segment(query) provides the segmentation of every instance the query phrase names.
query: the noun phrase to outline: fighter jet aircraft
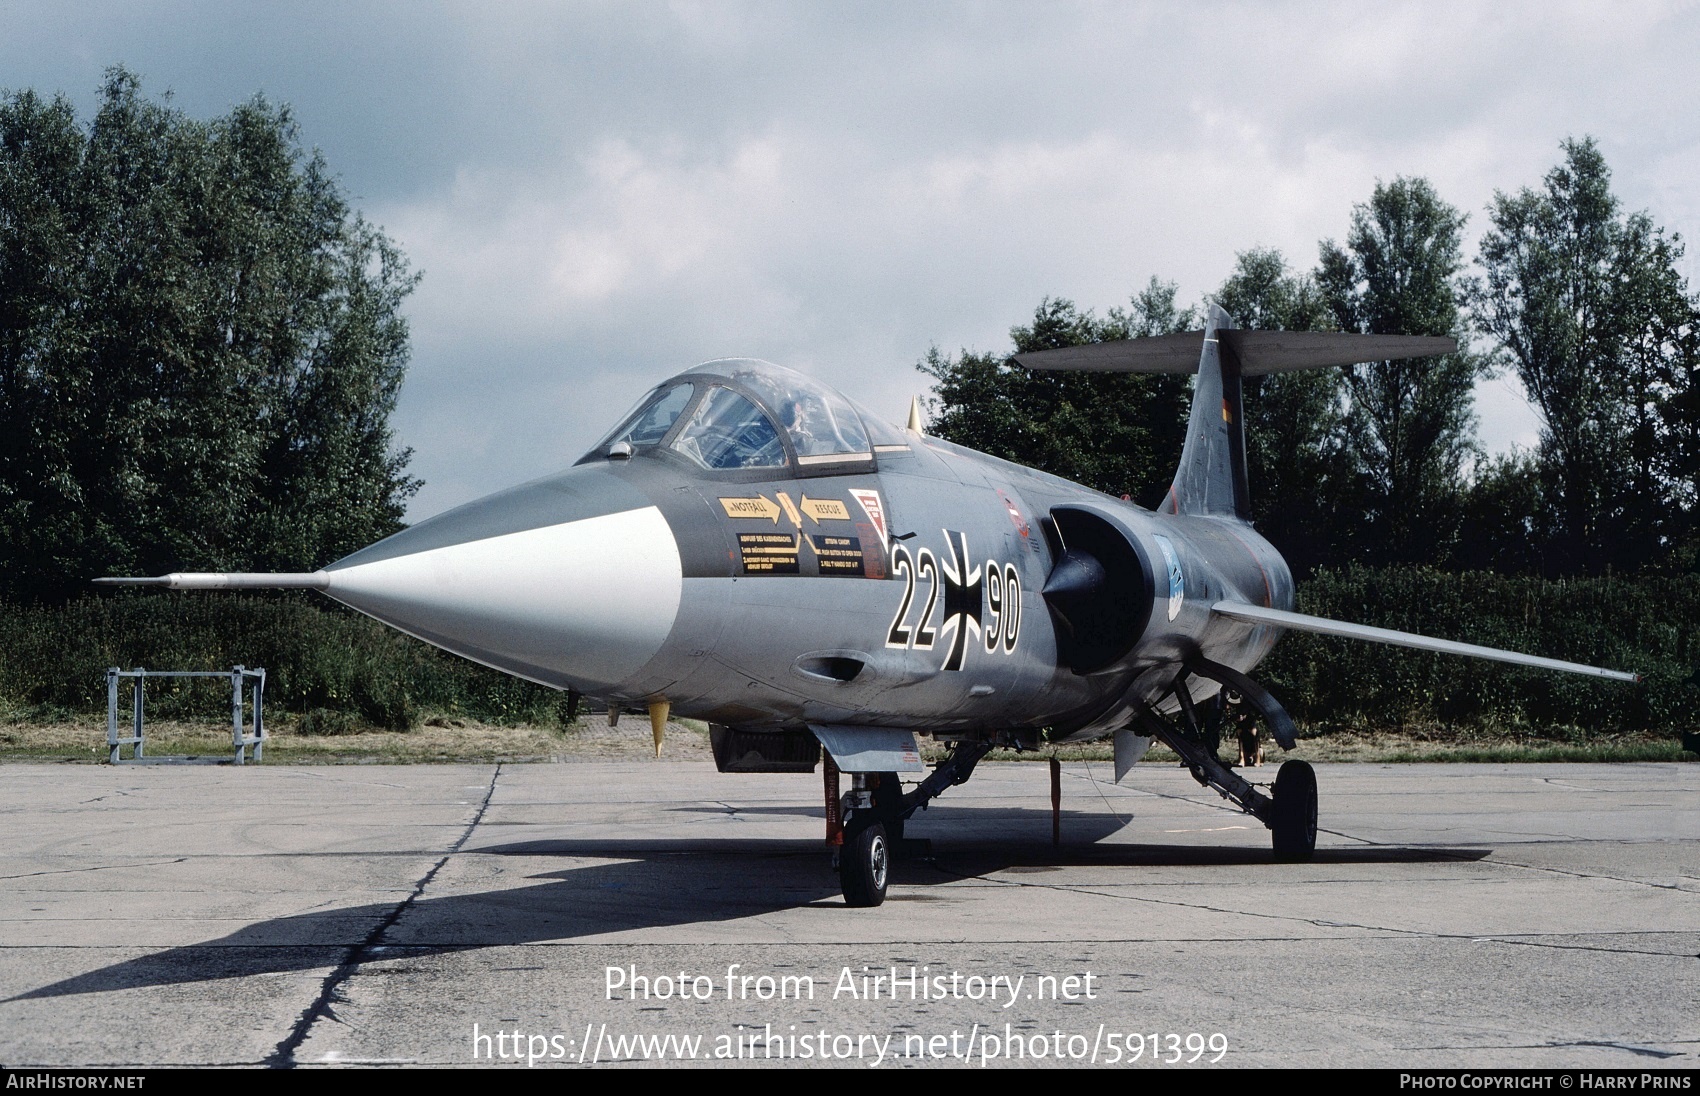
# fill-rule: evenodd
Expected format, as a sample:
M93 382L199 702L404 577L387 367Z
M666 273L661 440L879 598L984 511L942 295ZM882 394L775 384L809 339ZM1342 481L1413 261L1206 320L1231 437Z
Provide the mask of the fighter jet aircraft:
M1196 372L1192 412L1179 468L1158 511L924 435L917 411L900 431L806 375L751 358L710 361L661 383L570 469L440 514L311 574L183 574L100 582L157 584L177 589L313 588L406 633L488 666L627 711L648 710L658 746L669 713L707 720L721 771L797 772L824 766L827 827L848 904L875 907L885 898L891 849L916 809L968 777L988 750L1113 737L1118 781L1156 739L1176 750L1194 776L1266 824L1278 857L1305 858L1315 849L1318 798L1314 771L1301 759L1284 762L1268 795L1219 762L1207 743L1205 707L1226 687L1239 692L1284 750L1296 745L1293 720L1249 674L1288 628L1629 680L1635 675L1296 614L1288 565L1250 523L1240 378L1261 373L1452 352L1452 339L1238 330L1214 307L1204 331L1019 356L1026 368ZM950 751L908 792L898 774L925 772L917 735Z

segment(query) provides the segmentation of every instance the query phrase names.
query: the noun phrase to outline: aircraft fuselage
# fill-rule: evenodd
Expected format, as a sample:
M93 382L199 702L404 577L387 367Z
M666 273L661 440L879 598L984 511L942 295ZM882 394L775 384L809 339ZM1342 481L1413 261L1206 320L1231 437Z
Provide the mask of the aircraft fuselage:
M1282 559L1248 524L1232 519L1156 513L1064 480L910 432L902 444L882 444L862 469L841 474L776 476L748 470L707 471L669 451L587 459L571 469L450 511L328 567L329 595L429 642L507 672L635 709L664 698L674 713L753 730L832 724L902 727L950 738L993 729L1051 727L1062 738L1091 738L1123 724L1129 703L1158 703L1187 659L1199 655L1246 672L1270 650L1278 631L1211 615L1217 599L1290 609L1293 583ZM1085 540L1121 557L1116 588L1094 592L1085 625L1056 611L1043 594L1064 550Z

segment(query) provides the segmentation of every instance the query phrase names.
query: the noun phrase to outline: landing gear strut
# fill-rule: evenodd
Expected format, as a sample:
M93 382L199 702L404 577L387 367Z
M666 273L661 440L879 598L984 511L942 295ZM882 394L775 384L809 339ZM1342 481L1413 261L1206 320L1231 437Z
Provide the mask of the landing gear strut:
M966 782L978 761L993 747L990 742L960 742L913 791L905 794L897 772L844 774L851 777L851 789L833 803L839 772L828 755L826 773L829 802L828 840L841 833L841 844L835 852L835 863L848 907L874 907L885 901L894 852L903 845L926 845L924 841L904 842L903 833L906 820L947 788Z
M899 774L895 772L878 773L878 783L872 790L872 813L884 827L889 840L895 844L903 841L906 816L903 804L904 795Z
M1148 707L1139 713L1142 732L1157 738L1176 751L1200 785L1211 787L1265 824L1271 830L1275 858L1288 861L1304 861L1313 857L1318 829L1318 793L1314 770L1306 761L1286 760L1278 770L1271 798L1219 762L1213 749L1207 747L1202 725L1186 684L1186 673L1176 681L1175 693L1185 726L1177 726ZM1291 719L1281 710L1278 737L1283 748L1292 748ZM1259 688L1260 698L1279 710L1279 706ZM1236 685L1245 696L1245 686L1237 681Z
M886 897L892 848L887 825L902 826L901 785L895 773L851 773L852 787L839 801L838 847L833 854L846 904L852 907L873 907L882 904ZM829 756L829 796L837 774ZM835 821L829 814L828 827L829 843L834 837Z

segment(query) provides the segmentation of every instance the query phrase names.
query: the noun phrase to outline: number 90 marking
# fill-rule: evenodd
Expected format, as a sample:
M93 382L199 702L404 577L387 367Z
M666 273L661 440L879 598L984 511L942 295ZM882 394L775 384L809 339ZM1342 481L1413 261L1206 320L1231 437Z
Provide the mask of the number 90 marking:
M1013 564L1004 564L1001 572L996 561L988 560L985 566L986 603L992 617L984 627L983 635L985 650L989 653L996 652L1001 645L1006 654L1014 651L1018 638L1021 619L1020 580Z

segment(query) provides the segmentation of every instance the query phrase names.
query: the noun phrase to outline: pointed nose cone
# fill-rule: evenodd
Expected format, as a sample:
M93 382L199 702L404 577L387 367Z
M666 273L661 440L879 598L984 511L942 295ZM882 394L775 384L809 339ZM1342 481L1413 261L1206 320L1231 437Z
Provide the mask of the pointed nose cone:
M329 596L418 638L486 665L551 685L595 692L612 688L639 671L660 649L677 617L682 589L681 559L673 533L658 509L636 490L598 470L585 468L481 500L422 523L327 567Z

